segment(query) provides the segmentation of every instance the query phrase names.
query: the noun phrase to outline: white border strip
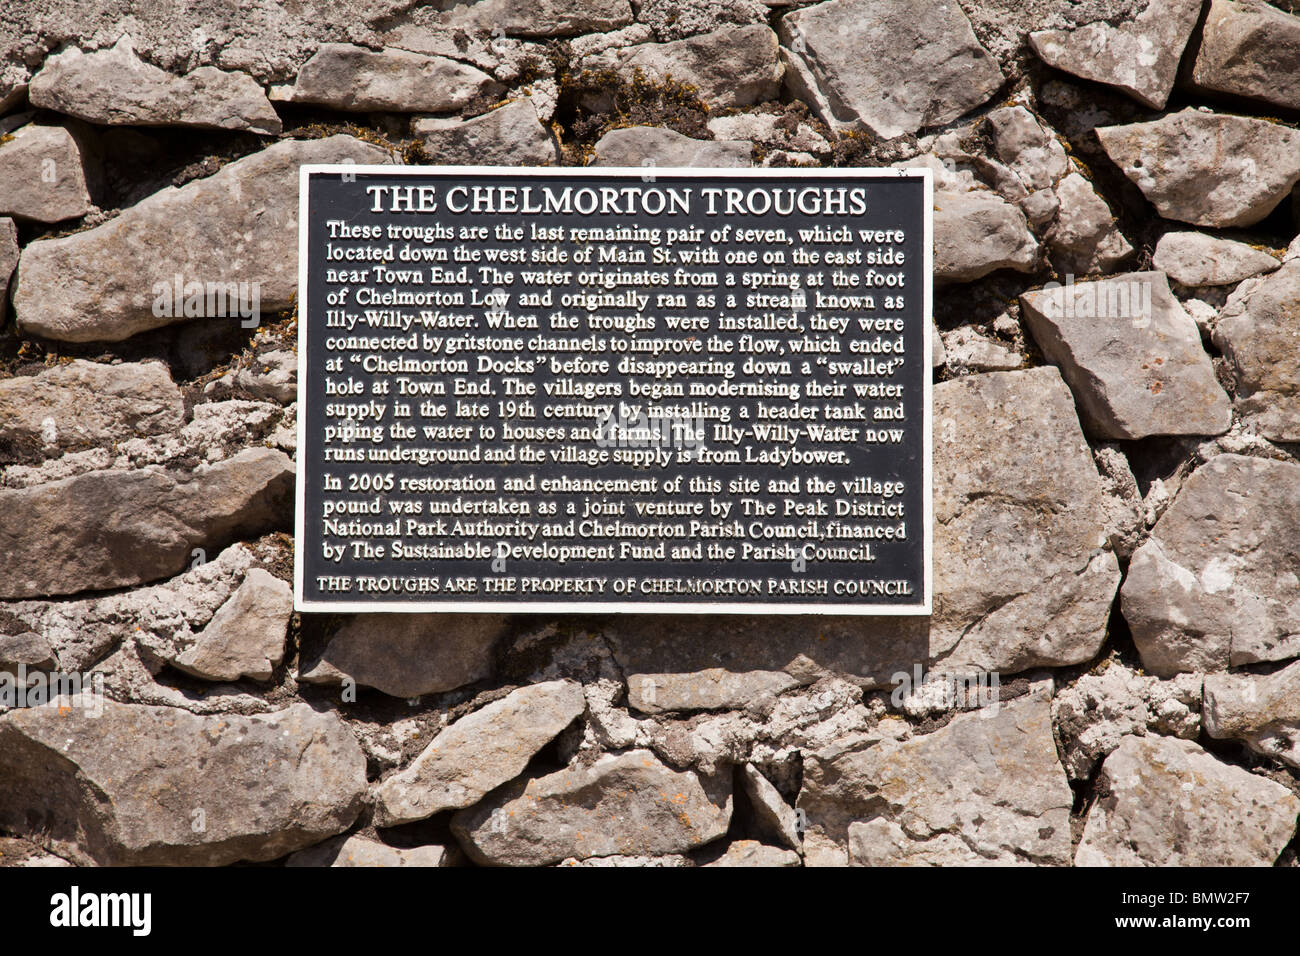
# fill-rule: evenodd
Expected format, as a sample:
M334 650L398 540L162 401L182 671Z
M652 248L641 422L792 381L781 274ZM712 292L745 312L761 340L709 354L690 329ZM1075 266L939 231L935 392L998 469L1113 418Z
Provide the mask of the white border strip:
M685 178L862 178L867 179L920 178L923 185L923 348L921 354L924 397L923 422L923 562L924 602L911 605L828 604L592 602L471 601L443 602L392 601L360 602L305 601L303 547L305 525L305 469L296 466L294 576L294 611L348 613L380 612L419 613L608 614L783 615L838 615L872 617L923 616L932 614L933 572L932 375L929 362L933 344L933 174L929 168L788 168L579 167L412 166L360 164L305 164L300 167L299 183L298 308L298 382L297 451L306 448L305 397L308 313L307 239L310 177L314 174L344 174L487 176L509 177L556 176L604 178L624 177Z

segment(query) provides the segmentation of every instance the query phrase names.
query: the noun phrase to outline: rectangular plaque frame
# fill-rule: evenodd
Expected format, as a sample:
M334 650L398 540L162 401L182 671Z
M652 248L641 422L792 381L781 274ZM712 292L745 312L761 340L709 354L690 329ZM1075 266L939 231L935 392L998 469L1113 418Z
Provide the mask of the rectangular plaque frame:
M930 372L933 321L933 178L929 168L750 168L728 169L669 167L529 167L346 165L307 164L300 167L299 222L297 461L295 507L294 602L297 611L352 613L375 612L432 613L568 613L922 616L932 613L933 583L932 376ZM318 174L353 176L478 178L490 177L512 184L549 177L606 180L634 178L640 181L723 179L740 181L779 180L859 179L869 181L916 179L923 189L921 346L923 406L921 412L922 452L921 600L911 603L823 602L586 600L579 596L563 600L494 600L478 597L460 600L310 600L304 591L306 532L309 354L310 313L316 305L311 299L308 248L311 180Z

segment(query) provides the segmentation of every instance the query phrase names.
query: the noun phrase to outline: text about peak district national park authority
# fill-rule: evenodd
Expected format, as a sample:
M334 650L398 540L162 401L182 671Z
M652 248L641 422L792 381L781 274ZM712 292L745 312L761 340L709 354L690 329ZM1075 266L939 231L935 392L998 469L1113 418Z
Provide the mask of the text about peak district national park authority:
M397 172L341 168L304 170L300 344L305 411L300 423L298 598L304 608L701 610L925 612L929 602L929 179L899 170L726 174L639 170L551 173L423 168Z

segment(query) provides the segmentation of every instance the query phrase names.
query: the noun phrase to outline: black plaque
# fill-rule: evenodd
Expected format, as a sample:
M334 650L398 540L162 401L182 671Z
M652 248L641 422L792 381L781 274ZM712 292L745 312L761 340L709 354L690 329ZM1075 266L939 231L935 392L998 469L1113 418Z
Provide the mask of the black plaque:
M498 169L494 168L307 166L301 177L296 605L301 610L505 611L926 614L930 607L930 433L931 185L925 170Z

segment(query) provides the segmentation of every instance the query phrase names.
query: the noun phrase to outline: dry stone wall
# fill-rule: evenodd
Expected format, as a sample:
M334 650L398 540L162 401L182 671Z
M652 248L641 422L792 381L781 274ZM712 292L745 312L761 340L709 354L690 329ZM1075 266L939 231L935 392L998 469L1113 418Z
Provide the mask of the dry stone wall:
M26 0L0 8L0 698L0 864L50 865L282 863L295 866L1296 865L1300 792L1300 286L1299 15L1261 0L545 0L276 2L153 4ZM294 614L289 584L295 443L297 166L305 162L507 165L928 166L935 174L934 613L929 619ZM218 317L192 308L177 275L257 289L257 309Z

